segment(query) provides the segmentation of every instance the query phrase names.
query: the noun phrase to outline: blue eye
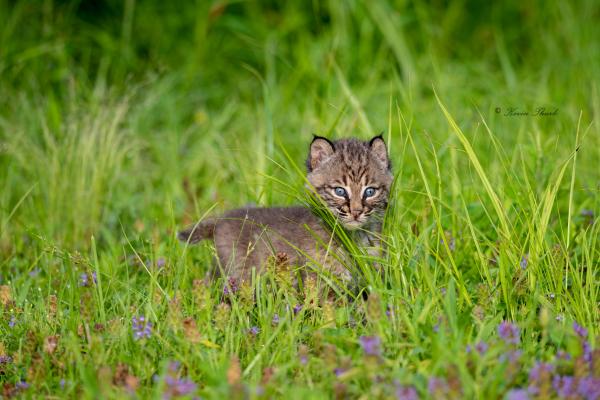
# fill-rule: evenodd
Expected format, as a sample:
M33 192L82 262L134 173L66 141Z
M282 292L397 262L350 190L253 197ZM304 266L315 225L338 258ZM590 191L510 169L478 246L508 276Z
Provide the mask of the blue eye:
M344 188L340 187L336 187L334 190L334 192L337 196L344 197L346 196L346 190Z
M366 198L374 196L376 189L371 187L368 187L364 192L364 197Z

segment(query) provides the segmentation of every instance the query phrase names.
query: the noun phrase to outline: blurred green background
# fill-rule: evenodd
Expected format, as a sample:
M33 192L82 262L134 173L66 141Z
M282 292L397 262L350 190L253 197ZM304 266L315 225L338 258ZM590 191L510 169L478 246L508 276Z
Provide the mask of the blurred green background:
M501 169L481 121L485 120L511 158L518 145L528 174L541 184L553 170L551 162L564 161L575 146L575 133L580 112L583 130L598 115L599 7L594 0L549 5L541 1L510 1L484 5L466 1L323 1L201 1L197 2L117 1L49 1L0 1L0 116L2 208L20 228L33 227L46 236L86 245L90 232L114 232L120 222L129 227L135 219L181 218L184 213L195 217L214 201L224 208L251 202L260 204L289 203L291 197L277 194L265 176L281 175L270 159L280 159L278 147L282 144L301 165L312 134L367 137L384 130L392 152L398 159L400 110L424 153L437 147L443 164L452 135L434 98L434 89L472 140L487 170L495 176ZM595 127L581 156L577 196L583 200L586 188L597 193L598 134ZM538 118L507 117L502 114L511 107L532 112L538 107L558 110L558 117ZM401 163L410 176L416 169L409 157Z

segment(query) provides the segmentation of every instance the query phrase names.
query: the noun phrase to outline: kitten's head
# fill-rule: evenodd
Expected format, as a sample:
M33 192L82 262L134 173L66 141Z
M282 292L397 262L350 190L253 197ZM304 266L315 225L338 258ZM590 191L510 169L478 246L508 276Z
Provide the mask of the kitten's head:
M387 206L390 188L393 178L391 171L391 167L385 143L380 135L368 141L362 141L354 138L344 139L332 142L325 138L315 136L311 144L308 158L306 163L308 172L307 179L319 195L326 203L331 212L336 216L344 227L348 229L357 229L377 218L383 214Z

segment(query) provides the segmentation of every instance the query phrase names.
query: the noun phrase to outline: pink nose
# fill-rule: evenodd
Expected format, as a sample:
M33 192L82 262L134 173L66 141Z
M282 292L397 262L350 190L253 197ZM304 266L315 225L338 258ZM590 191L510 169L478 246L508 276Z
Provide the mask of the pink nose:
M354 219L358 219L359 215L360 217L361 211L355 210L354 209L351 213Z

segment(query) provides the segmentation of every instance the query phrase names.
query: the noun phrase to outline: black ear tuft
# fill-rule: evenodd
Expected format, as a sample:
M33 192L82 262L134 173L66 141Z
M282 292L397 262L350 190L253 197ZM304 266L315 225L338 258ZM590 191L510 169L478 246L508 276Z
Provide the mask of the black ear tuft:
M387 151L387 147L383 139L383 134L378 134L380 135L374 137L369 141L369 145L371 149L372 154L389 170L391 169L391 164L388 155Z
M315 135L314 136L310 146L309 155L306 162L308 172L312 172L316 168L324 161L330 157L335 151L335 146L333 142L326 138Z

